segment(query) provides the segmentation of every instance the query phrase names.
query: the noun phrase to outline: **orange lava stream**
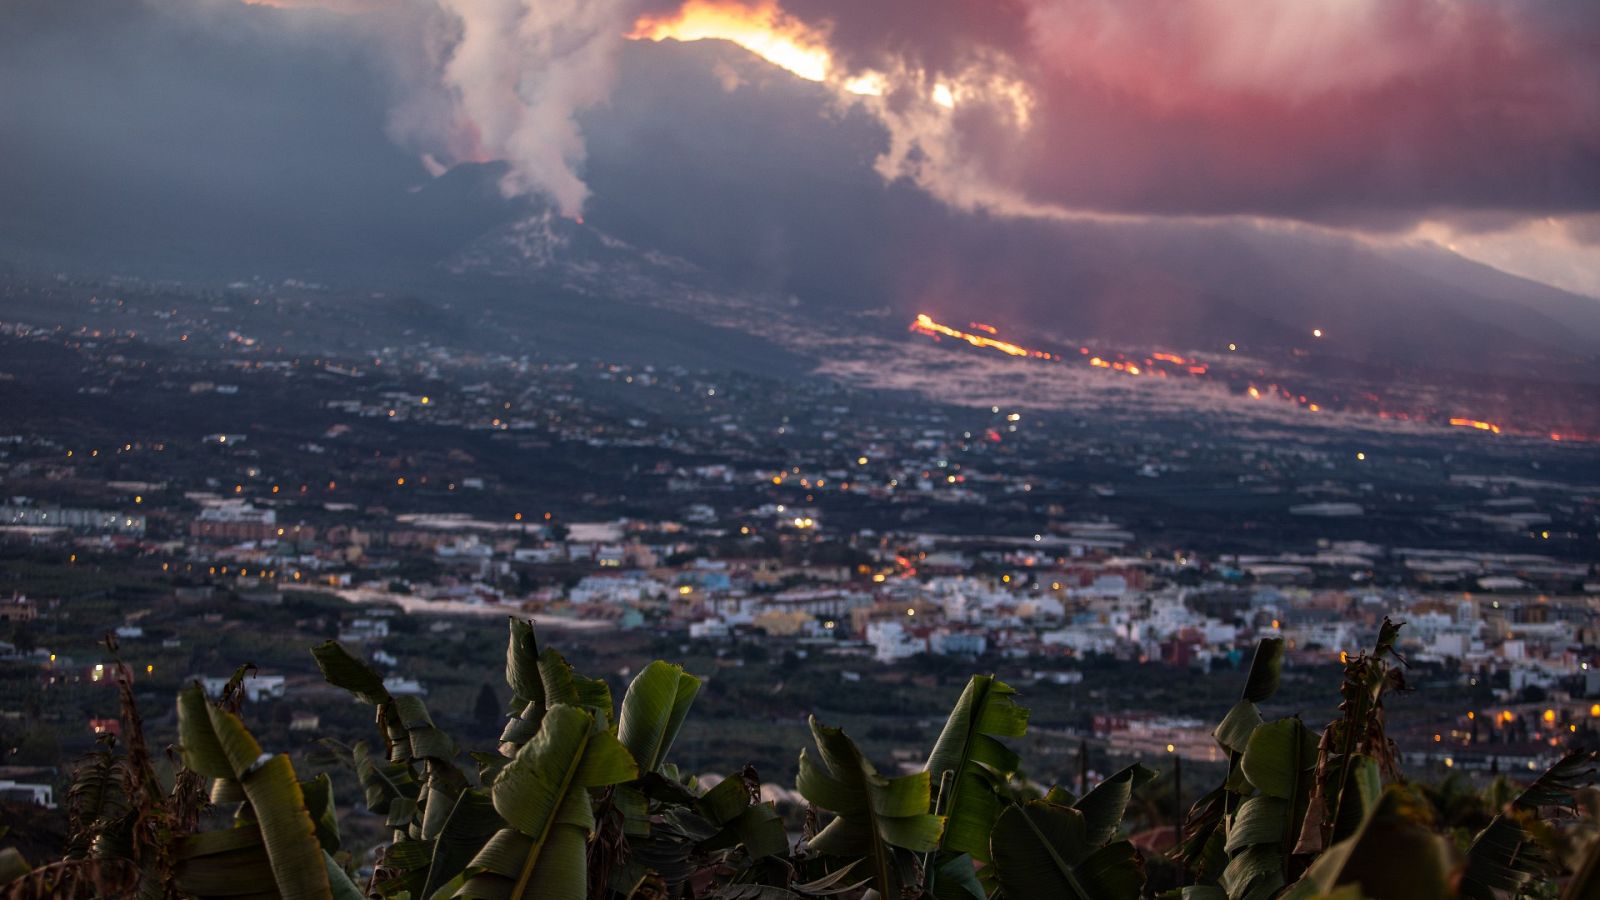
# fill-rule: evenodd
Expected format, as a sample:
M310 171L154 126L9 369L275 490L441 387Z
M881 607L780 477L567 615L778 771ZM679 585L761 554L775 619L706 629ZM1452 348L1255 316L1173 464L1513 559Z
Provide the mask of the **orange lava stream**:
M1017 357L1062 361L1064 357L998 339L996 326L974 321L969 327L984 334L968 332L940 323L927 314L919 314L910 326L910 331L938 339L945 337L955 338L976 347L996 350ZM1090 367L1139 376L1168 377L1170 371L1157 365L1157 361L1172 365L1171 374L1187 373L1199 377L1208 376L1209 366L1195 359L1164 352L1155 352L1144 358L1142 366L1117 354L1114 359L1092 354L1088 347L1079 347L1079 353ZM1311 413L1322 413L1326 408L1303 394L1292 393L1280 385L1272 384L1263 389L1251 384L1246 387L1245 395L1254 400L1273 398L1288 401ZM1463 417L1449 417L1448 426L1474 429L1497 435L1508 429L1497 423ZM1366 413L1385 420L1408 421L1440 421L1427 414L1417 414L1380 409ZM1534 432L1510 429L1511 433L1543 437L1553 441L1588 441L1594 439L1575 434L1549 431ZM1376 404L1380 399L1374 394L1365 394L1364 398Z
M1484 421L1462 418L1453 417L1448 420L1449 425L1460 427L1469 427L1479 430L1488 431L1494 434L1500 434L1502 430L1500 426L1496 424Z
M1043 351L1031 350L1012 343L959 330L935 321L926 314L919 314L911 326L911 331L931 336L947 336L964 341L976 347L994 349L1013 356L1046 359L1054 359L1053 355Z

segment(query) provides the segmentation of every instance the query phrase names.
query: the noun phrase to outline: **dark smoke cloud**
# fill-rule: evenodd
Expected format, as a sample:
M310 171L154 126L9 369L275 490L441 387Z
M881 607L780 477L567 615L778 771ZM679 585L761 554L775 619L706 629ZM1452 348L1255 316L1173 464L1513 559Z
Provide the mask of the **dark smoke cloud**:
M832 39L841 59L856 67L888 69L901 65L933 82L986 59L1027 86L1034 100L1028 128L1009 129L981 109L958 106L950 127L932 132L917 122L889 120L936 163L903 169L936 193L954 197L976 177L1021 200L1081 210L1186 215L1249 214L1394 227L1448 211L1579 212L1600 209L1600 4L1580 0L1532 4L1518 0L1386 0L1380 2L1245 0L1010 0L1001 3L909 0L864 4L840 0L793 0L786 6L814 23L833 22Z

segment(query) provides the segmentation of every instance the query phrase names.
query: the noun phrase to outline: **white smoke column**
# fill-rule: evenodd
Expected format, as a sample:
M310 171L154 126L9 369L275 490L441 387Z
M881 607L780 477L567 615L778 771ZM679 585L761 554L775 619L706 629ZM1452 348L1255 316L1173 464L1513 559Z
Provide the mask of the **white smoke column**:
M442 8L460 19L460 38L446 59L443 76L459 107L458 125L471 131L479 159L503 159L511 167L500 188L509 195L543 193L552 198L563 215L578 217L589 192L578 172L585 158L584 141L575 117L580 111L607 99L615 76L615 58L632 20L630 0L440 0Z

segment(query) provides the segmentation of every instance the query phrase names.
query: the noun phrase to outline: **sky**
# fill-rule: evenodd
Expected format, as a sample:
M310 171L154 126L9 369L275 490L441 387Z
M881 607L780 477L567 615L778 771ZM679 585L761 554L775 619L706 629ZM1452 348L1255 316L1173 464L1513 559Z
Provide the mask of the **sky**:
M192 172L219 206L232 202L240 184L293 172L298 187L284 194L284 219L315 197L360 202L351 180L441 177L462 163L503 161L502 195L543 200L575 219L594 201L588 163L597 152L587 118L624 102L619 59L637 42L729 40L827 95L836 116L866 117L882 131L870 165L886 183L911 186L952 210L1010 219L1249 223L1260 228L1327 231L1383 246L1431 243L1511 273L1600 298L1600 4L1586 0L680 0L0 0L0 108L27 129L0 129L0 150L15 163L0 175L0 191L45 191L25 166L60 167L64 151L106 178L151 180ZM240 128L188 135L175 123L185 110L211 109ZM105 82L121 77L139 84L149 104L106 101ZM113 167L64 143L129 148ZM715 72L731 96L747 76L727 66ZM282 125L264 137L246 127L264 118ZM295 117L302 109L327 117L308 130Z

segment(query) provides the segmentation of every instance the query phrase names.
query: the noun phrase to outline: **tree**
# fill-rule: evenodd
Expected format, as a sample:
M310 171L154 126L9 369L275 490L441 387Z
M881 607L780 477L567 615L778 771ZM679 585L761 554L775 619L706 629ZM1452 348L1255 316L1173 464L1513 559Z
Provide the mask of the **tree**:
M499 725L505 719L505 712L504 707L490 684L484 683L481 687L474 705L474 721L486 729Z
M10 642L19 653L25 655L32 654L37 647L37 638L31 627L26 622L18 622L13 627L10 634Z

